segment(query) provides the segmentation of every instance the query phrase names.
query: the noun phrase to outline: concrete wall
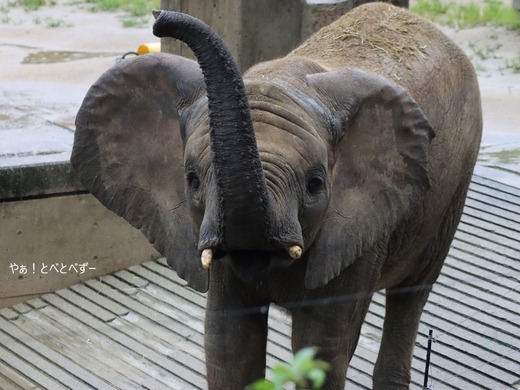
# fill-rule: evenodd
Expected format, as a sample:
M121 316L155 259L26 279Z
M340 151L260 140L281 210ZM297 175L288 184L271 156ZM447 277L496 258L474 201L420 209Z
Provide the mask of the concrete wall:
M139 231L101 205L92 195L84 193L67 163L28 167L0 168L0 190L0 307L9 306L41 294L51 292L94 277L102 275L156 258L160 256ZM80 264L88 263L83 269Z
M242 71L259 62L281 57L295 48L306 38L324 26L329 24L351 9L355 6L375 0L222 0L161 0L161 8L183 12L199 18L213 28L223 39L239 65ZM182 43L174 39L164 37L161 42L162 51L187 57L194 58L190 49ZM396 5L408 6L408 0L391 0Z

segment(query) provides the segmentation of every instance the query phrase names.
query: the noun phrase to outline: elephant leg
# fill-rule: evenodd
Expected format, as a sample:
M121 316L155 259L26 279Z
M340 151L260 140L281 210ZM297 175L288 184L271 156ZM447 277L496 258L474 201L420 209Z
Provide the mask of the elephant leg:
M331 304L305 309L292 310L293 323L292 344L293 354L304 348L313 346L318 348L317 358L330 363L331 369L327 374L326 381L322 389L343 389L345 385L346 373L349 363L354 353L359 337L362 324L371 300L372 294L368 293L363 298L355 301L341 304Z
M241 290L232 282L224 286L220 281L212 280L208 296L205 324L205 344L208 390L241 390L256 380L265 377L268 305L262 306L253 303L250 294Z
M386 296L386 309L381 346L374 370L373 383L373 389L408 389L411 378L410 372L414 345L422 311L431 290L430 286L411 289L387 289Z
M381 346L376 364L374 369L373 384L374 389L408 389L411 378L410 371L414 346L421 315L433 285L439 276L445 259L447 255L463 210L468 180L462 180L460 186L456 191L450 206L446 211L439 233L418 258L419 263L428 265L421 275L398 287L387 289L386 294L386 309Z

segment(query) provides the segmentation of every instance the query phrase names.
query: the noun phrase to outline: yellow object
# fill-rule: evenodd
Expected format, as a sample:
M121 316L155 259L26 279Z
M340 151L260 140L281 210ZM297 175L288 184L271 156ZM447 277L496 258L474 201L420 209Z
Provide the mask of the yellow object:
M141 55L151 53L157 53L161 51L161 46L160 42L156 42L152 43L148 43L142 44L138 47L137 51L138 55Z

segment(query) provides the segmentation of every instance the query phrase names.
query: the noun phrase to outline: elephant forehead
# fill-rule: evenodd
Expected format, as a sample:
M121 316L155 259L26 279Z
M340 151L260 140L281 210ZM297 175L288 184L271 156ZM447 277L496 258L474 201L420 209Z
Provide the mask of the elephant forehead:
M250 107L252 113L253 121L266 123L302 137L310 136L323 140L328 139L328 135L326 127L328 123L327 119L329 112L321 101L317 100L309 91L305 91L294 85L286 81L277 79L269 81L264 80L246 81L246 87Z
M191 159L195 161L193 162L198 162L209 159L211 158L210 153L210 139L209 120L207 117L206 120L200 123L189 131L191 131L190 137L186 140L184 154L184 159Z
M261 122L255 122L254 125L259 154L264 162L279 163L289 164L296 170L301 169L305 170L312 166L321 165L326 167L328 159L328 150L325 142L321 139L307 132L303 128L298 131L288 131L284 128Z
M253 125L259 148L265 147L265 151L273 151L280 150L284 153L290 153L293 151L307 157L313 155L318 156L327 154L327 144L326 137L327 131L320 118L315 116L313 111L301 106L288 98L283 101L277 100L273 100L268 96L258 97L250 100L250 105L253 122Z

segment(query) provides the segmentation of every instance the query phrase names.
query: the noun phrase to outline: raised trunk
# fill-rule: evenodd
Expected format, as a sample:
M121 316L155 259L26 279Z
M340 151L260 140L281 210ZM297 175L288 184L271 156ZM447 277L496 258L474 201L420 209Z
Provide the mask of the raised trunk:
M267 189L255 138L250 110L242 78L235 62L219 36L208 26L199 20L188 15L171 11L153 11L157 19L154 26L154 35L161 37L167 36L178 39L186 43L194 53L203 73L207 91L210 125L210 144L213 155L213 166L218 190L219 210L216 223L222 246L228 250L239 250L260 249L266 247L269 228Z

